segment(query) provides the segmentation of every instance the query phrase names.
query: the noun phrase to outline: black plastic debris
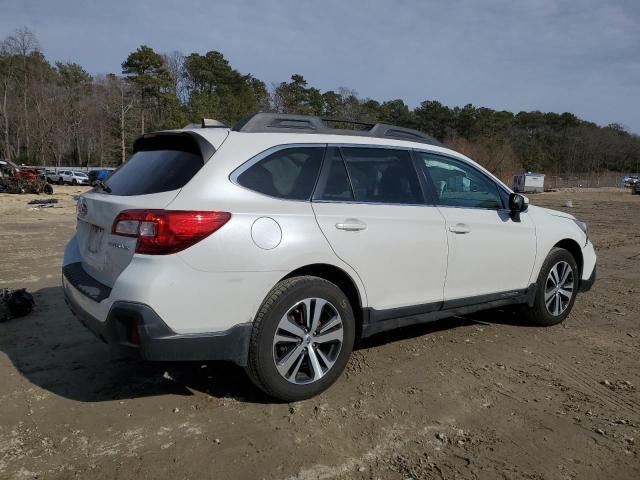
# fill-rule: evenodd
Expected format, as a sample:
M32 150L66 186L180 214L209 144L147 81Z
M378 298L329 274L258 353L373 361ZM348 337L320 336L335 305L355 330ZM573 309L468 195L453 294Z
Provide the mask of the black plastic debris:
M49 198L51 199L35 199L28 202L29 205L34 205L41 208L44 207L50 207L58 203L58 199Z
M2 289L0 291L0 322L15 318L24 316L28 314L32 311L35 304L33 296L23 288L14 290Z

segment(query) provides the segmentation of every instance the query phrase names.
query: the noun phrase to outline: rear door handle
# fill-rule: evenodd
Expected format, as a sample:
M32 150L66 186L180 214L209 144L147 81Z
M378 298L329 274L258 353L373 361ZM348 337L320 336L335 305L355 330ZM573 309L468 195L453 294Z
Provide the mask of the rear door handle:
M465 234L470 233L470 229L466 224L460 223L455 224L457 225L453 225L449 226L449 231L453 233L460 234Z
M348 231L359 231L364 230L367 228L366 224L356 220L351 219L347 219L342 223L336 223L335 226L338 229Z

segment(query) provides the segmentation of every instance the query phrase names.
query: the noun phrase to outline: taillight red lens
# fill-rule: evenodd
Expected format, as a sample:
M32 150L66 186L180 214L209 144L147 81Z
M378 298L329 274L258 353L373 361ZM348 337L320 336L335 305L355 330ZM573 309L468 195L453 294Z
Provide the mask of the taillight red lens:
M178 252L191 246L210 235L224 225L231 217L230 212L202 211L135 210L128 210L120 213L114 222L111 234L138 238L136 253L155 255L164 255Z

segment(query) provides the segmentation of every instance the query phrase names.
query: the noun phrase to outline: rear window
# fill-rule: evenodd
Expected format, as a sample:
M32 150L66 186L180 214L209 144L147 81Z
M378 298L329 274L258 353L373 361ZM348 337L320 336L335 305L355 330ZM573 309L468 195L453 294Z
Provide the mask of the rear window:
M134 154L130 159L111 175L106 182L111 189L111 195L131 196L157 193L180 189L200 170L204 163L200 155L176 150L152 150L150 151L140 151Z
M318 174L321 165L325 147L293 147L279 150L251 166L237 177L237 181L240 185L263 194L279 198L295 200L306 200L310 199Z
M110 175L106 181L113 195L128 196L151 194L180 189L188 183L204 164L205 159L209 159L215 152L214 147L198 135L193 135L186 133L159 132L147 134L137 139L134 144L134 153L128 161Z

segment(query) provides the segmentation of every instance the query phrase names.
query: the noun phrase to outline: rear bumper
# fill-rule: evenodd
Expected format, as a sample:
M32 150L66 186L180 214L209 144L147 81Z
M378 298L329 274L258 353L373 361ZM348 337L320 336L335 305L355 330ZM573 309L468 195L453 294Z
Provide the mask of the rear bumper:
M221 360L230 361L242 366L246 366L252 325L249 323L237 325L225 331L193 334L180 334L173 331L150 306L140 303L124 301L116 301L111 306L104 322L90 314L81 304L90 299L73 285L73 278L68 278L63 272L63 286L66 303L80 322L100 339L116 351L127 356L153 361L204 361Z

